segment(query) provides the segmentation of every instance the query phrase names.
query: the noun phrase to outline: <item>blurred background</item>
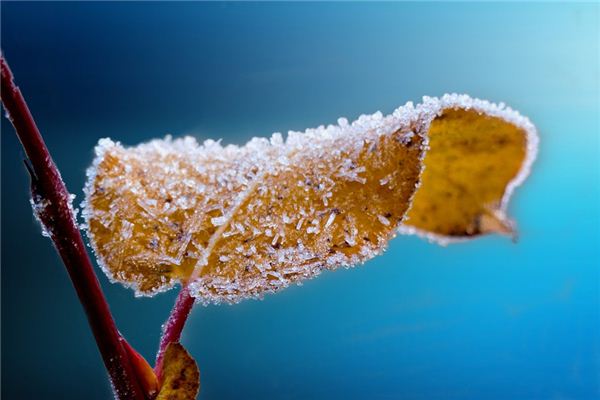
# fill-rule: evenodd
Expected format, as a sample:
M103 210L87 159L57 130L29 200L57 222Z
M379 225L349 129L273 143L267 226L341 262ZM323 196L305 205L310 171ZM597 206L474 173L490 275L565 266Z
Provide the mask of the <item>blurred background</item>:
M600 396L600 285L599 5L595 4L233 3L1 3L1 46L70 191L81 201L85 175L98 139L106 136L130 145L168 134L223 139L223 143L243 143L252 137L308 128L381 110L385 114L408 101L420 102L421 96L458 92L508 104L531 118L539 129L542 146L531 176L513 199L509 212L518 221L520 236L517 245L503 237L491 237L443 248L412 237L397 237L385 254L356 269L334 271L265 299L228 306L195 307L182 341L200 364L202 383L200 399L400 399L594 399ZM23 154L8 120L1 118L2 205L2 399L108 399L111 392L97 348L63 266L32 216ZM161 326L174 302L175 291L152 298L135 298L132 292L111 283L97 270L121 331L144 356L153 361Z

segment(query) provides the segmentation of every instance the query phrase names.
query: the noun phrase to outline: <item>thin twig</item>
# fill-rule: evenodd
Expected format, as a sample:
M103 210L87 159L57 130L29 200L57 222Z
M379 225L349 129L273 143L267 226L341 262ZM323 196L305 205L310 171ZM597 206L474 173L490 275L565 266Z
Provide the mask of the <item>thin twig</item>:
M29 160L29 169L32 176L32 194L37 215L54 244L62 259L84 309L112 383L116 396L120 399L145 399L127 354L105 298L94 271L72 213L70 196L57 168L54 163L24 99L19 89L14 82L12 73L2 54L0 55L1 69L1 99Z
M190 294L188 288L184 284L177 298L174 306L167 320L163 326L163 330L157 355L155 367L155 372L160 382L162 375L162 367L164 354L169 344L173 342L179 342L181 335L181 333L184 327L195 300Z

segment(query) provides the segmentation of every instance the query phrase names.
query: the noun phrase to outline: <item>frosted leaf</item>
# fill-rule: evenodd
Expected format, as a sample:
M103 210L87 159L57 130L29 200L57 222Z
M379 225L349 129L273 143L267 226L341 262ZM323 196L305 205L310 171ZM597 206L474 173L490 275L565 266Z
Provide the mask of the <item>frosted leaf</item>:
M104 138L96 148L96 158L88 173L85 214L90 240L105 271L112 279L133 287L137 294L148 295L167 289L177 283L189 283L190 293L203 303L236 302L248 297L260 298L265 292L272 292L317 275L323 270L357 265L379 254L399 229L405 232L432 233L402 224L418 186L430 127L447 109L479 110L490 103L459 96L439 99L426 98L424 104L416 107L411 102L388 115L363 116L351 123L340 119L339 125L288 133L286 140L276 134L270 140L254 138L244 146L223 145L210 139L199 145L193 138L154 140L129 149ZM525 121L517 114L488 113L518 126ZM124 220L133 225L125 241L123 237Z
M245 297L256 297L318 274L323 269L356 264L379 253L395 233L405 214L418 183L425 141L419 134L409 146L401 139L414 127L395 117L376 114L348 124L310 129L303 133L290 132L285 142L279 135L270 140L256 138L241 147L210 141L198 145L192 138L155 140L129 149L107 139L100 140L87 185L85 214L92 244L105 271L113 279L133 287L138 294L149 295L168 288L179 282L189 281L191 294L207 302L234 302ZM393 190L378 184L387 175L396 184ZM377 215L390 214L388 227L377 222ZM355 237L351 246L346 239L349 234ZM407 108L406 115L413 114L414 108Z

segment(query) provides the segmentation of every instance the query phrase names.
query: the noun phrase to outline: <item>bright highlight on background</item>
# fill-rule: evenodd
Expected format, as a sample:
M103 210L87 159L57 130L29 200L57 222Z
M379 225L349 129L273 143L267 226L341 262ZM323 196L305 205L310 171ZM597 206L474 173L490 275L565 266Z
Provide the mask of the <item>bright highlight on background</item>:
M526 185L517 190L509 213L519 222L520 237L517 245L499 236L442 249L411 236L393 240L387 253L361 268L329 274L261 301L196 309L182 340L200 364L203 383L201 399L403 398L408 399L592 399L600 396L600 254L599 31L598 4L435 4L133 3L2 3L1 44L69 188L79 197L97 138L108 136L130 145L169 133L242 144L252 137L303 129L380 110L386 114L410 99L418 103L422 95L462 92L513 106L537 124L541 140L539 158ZM7 119L2 122L2 398L106 399L111 395L99 355L58 257L31 217L23 157ZM130 292L100 277L123 333L150 360L175 293L135 300Z

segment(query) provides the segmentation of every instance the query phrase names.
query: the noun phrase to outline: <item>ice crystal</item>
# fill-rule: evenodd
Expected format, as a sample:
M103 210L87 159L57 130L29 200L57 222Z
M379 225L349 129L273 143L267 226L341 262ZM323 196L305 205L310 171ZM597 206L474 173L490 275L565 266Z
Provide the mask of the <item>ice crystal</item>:
M49 229L46 225L43 220L43 214L48 206L49 202L41 196L34 194L30 199L30 204L32 208L35 217L41 227L41 232L42 236L47 237L52 237Z

